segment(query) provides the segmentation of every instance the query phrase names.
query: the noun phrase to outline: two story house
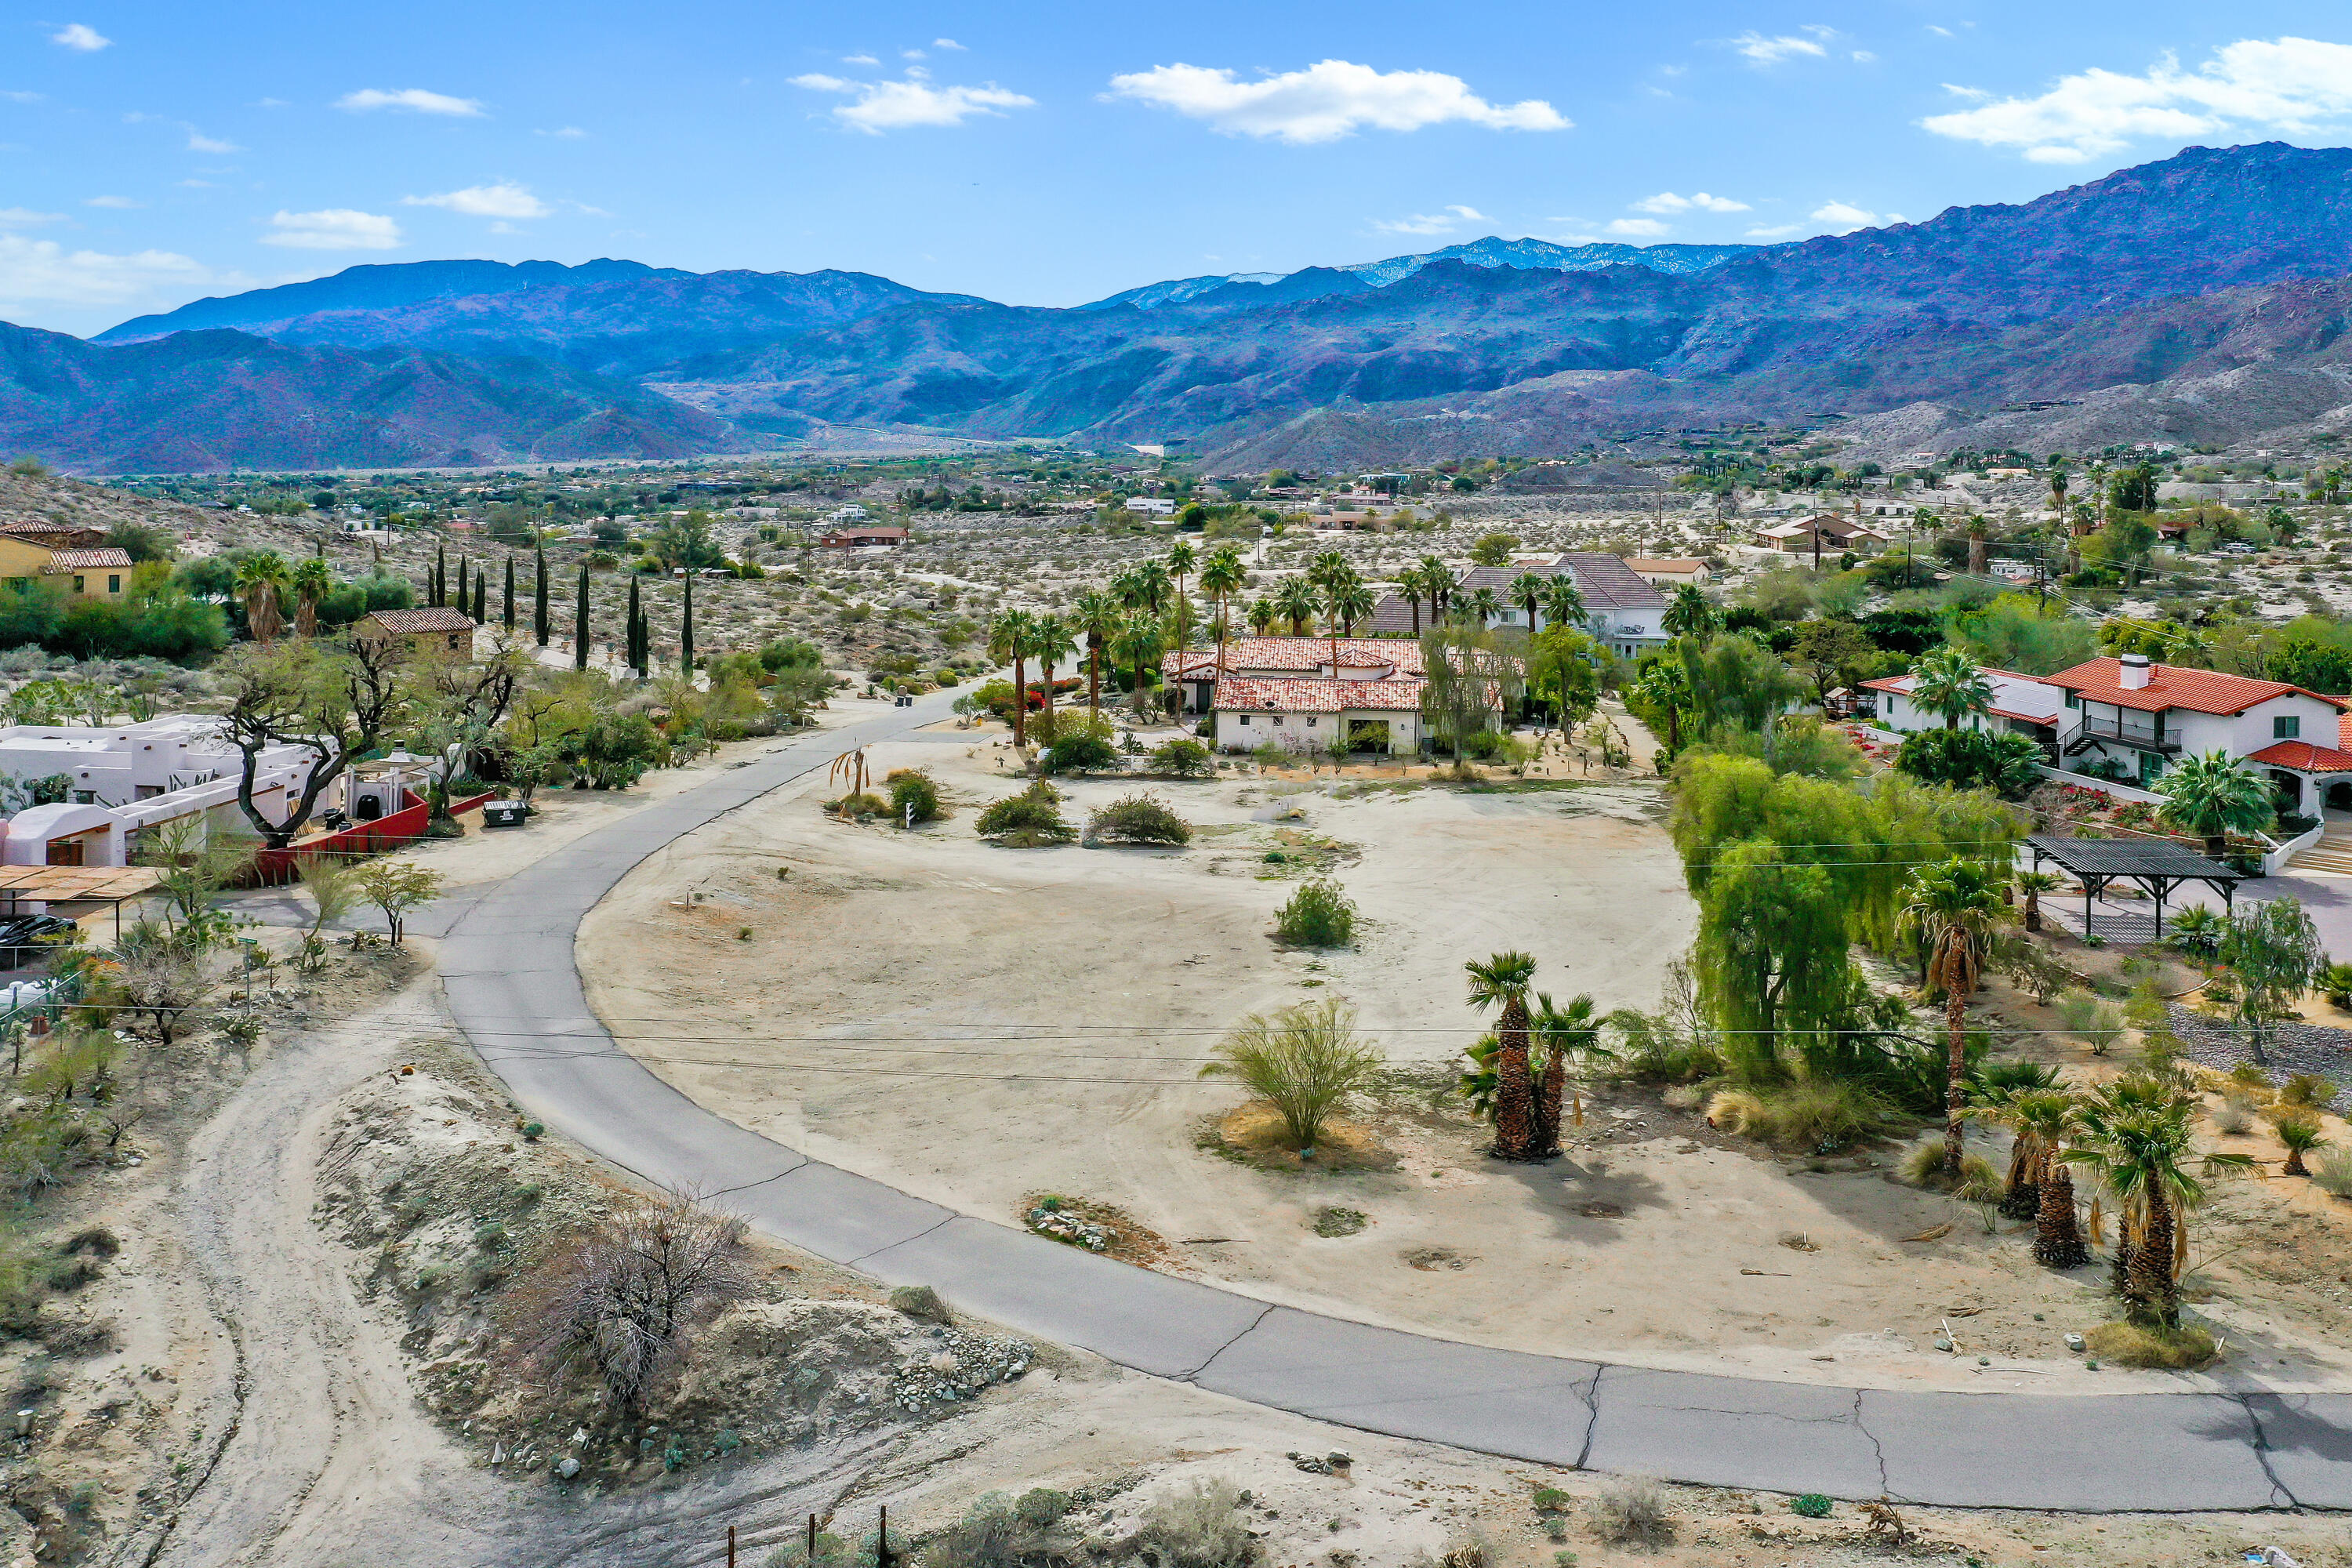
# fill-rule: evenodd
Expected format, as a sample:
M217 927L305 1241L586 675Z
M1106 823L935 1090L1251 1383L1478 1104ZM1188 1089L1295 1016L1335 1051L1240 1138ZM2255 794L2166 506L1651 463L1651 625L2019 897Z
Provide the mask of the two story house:
M0 523L0 579L17 591L27 591L36 581L57 581L77 597L121 601L128 586L133 563L125 549L107 544L104 531L37 518Z
M1548 577L1566 575L1576 584L1587 609L1583 630L1626 659L1667 642L1662 621L1671 602L1667 595L1613 553L1570 552L1551 559L1521 561L1506 567L1474 567L1462 574L1454 589L1455 602L1483 587L1492 589L1502 603L1487 625L1540 631L1546 623L1539 606L1531 619L1524 606L1508 601L1511 585L1522 574ZM1376 608L1370 628L1376 636L1402 637L1412 635L1413 609L1401 595L1390 595ZM1423 605L1419 619L1424 628L1431 622L1427 605Z

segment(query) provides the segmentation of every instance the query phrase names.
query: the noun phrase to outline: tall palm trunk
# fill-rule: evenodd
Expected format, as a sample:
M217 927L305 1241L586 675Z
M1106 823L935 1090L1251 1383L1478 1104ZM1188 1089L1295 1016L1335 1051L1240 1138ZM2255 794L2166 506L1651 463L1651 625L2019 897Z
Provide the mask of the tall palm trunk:
M1421 621L1420 600L1418 595L1407 595L1412 616L1412 638L1417 641L1421 635Z
M1091 714L1099 716L1099 665L1102 647L1100 639L1090 636L1088 639L1087 653L1088 704Z
M1505 1004L1496 1028L1498 1045L1495 1156L1507 1160L1525 1161L1537 1157L1536 1130L1537 1115L1529 1060L1528 1019L1524 1000L1514 996Z
M1950 964L1947 969L1947 1023L1948 1034L1948 1089L1947 1100L1948 1121L1945 1135L1945 1165L1948 1174L1957 1183L1961 1174L1965 1109L1965 1035L1967 992L1967 975L1955 972L1962 966Z
M2176 1265L2177 1222L2167 1195L2158 1187L2151 1186L2146 1196L2147 1208L2140 1238L2133 1253L2126 1301L2127 1315L2134 1322L2173 1330L2179 1328L2179 1306Z
M1559 1155L1562 1110L1565 1094L1565 1053L1555 1048L1538 1083L1536 1103L1534 1147L1538 1157L1548 1158Z
M2040 1188L2037 1173L2042 1158L2035 1140L2021 1134L2012 1144L2011 1167L2006 1180L2004 1195L1998 1211L2002 1217L2021 1221L2037 1215L2039 1212Z
M1016 652L1013 659L1015 679L1015 700L1013 722L1016 749L1025 744L1025 721L1027 689L1025 677L1025 656Z
M2053 1268L2070 1269L2088 1262L2089 1251L2077 1228L2073 1185L2067 1166L2053 1152L2044 1156L2038 1186L2037 1237L2032 1253L2038 1263Z

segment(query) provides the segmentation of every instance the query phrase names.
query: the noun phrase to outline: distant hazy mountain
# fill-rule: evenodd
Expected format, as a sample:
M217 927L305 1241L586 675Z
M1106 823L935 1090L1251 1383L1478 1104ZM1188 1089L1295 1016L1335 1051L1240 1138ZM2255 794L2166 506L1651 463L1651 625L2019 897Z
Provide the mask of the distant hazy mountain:
M228 330L184 332L152 342L109 346L0 322L0 449L35 452L64 468L98 472L217 471L233 466L274 468L453 466L528 460L572 461L600 458L679 458L728 449L731 439L724 423L637 386L532 360L484 362L401 348L360 351L281 344Z
M277 328L321 312L391 310L451 298L501 294L531 288L656 277L684 278L691 275L626 260L597 259L572 267L543 260L512 264L485 260L455 259L404 263L358 265L325 278L198 300L171 311L136 318L94 336L93 342L124 342L154 339L177 331L228 328L270 336Z
M1459 261L1474 267L1564 271L1591 270L1612 266L1637 266L1675 276L1696 273L1760 247L1751 246L1660 244L1644 247L1605 242L1570 247L1533 238L1509 240L1492 237L1429 252L1394 257L1382 260L1289 274L1262 272L1204 276L1139 286L1076 308L1091 311L1127 304L1140 309L1183 303L1234 284L1266 288L1313 275L1314 282L1256 297L1259 303L1353 291L1344 281L1349 277L1370 288L1388 287L1438 261ZM1223 296L1227 303L1241 303L1243 294Z

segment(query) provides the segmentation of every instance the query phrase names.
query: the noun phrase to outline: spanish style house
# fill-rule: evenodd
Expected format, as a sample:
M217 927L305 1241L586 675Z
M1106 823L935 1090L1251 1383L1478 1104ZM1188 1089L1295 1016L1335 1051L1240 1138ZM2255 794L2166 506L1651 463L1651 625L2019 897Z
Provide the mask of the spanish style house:
M1599 552L1566 552L1553 559L1519 562L1506 567L1474 567L1462 574L1454 589L1454 604L1483 587L1492 589L1502 603L1486 625L1539 631L1547 625L1539 605L1531 617L1524 605L1507 602L1510 586L1523 574L1542 577L1567 576L1575 584L1586 606L1586 621L1580 628L1629 660L1649 648L1664 647L1669 639L1662 626L1670 598L1616 555ZM1378 636L1406 638L1433 623L1430 608L1424 602L1417 607L1400 595L1391 594L1377 605L1370 628Z
M1246 752L1269 742L1293 752L1325 751L1335 735L1346 739L1353 749L1411 754L1422 742L1421 707L1424 681L1421 646L1409 638L1276 637L1228 639L1221 659L1216 650L1183 650L1164 657L1163 677L1181 687L1185 711L1214 713L1216 745L1224 752Z

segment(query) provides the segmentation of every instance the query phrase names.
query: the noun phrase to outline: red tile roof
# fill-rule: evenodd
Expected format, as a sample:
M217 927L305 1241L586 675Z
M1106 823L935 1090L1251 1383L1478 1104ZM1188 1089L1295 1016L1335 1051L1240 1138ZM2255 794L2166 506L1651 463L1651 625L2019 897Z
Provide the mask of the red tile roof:
M1332 641L1328 637L1231 637L1225 645L1223 668L1229 670L1317 671L1330 663ZM1421 645L1408 638L1345 637L1339 640L1339 668L1350 669L1392 669L1401 675L1423 674ZM1162 669L1207 670L1214 661L1211 650L1185 650L1164 656Z
M2252 753L2246 759L2253 763L2311 773L2352 773L2352 752L2322 747L2300 741L2281 741Z
M436 606L415 609L374 610L362 619L373 621L386 633L392 635L464 631L476 630L476 624L469 616L453 607Z
M51 574L103 569L129 569L133 563L125 550L118 547L55 550L44 572Z
M2343 710L2347 706L2347 699L2326 696L2290 684L2151 662L2147 685L2129 689L2120 684L2121 661L2116 657L2102 657L2043 679L2050 683L2077 692L2088 700L2149 712L2175 709L2220 715L2236 715L2266 700L2294 694L2308 696Z
M1281 712L1329 713L1354 710L1418 710L1425 682L1418 678L1392 679L1295 679L1224 677L1217 681L1213 705L1215 709Z

